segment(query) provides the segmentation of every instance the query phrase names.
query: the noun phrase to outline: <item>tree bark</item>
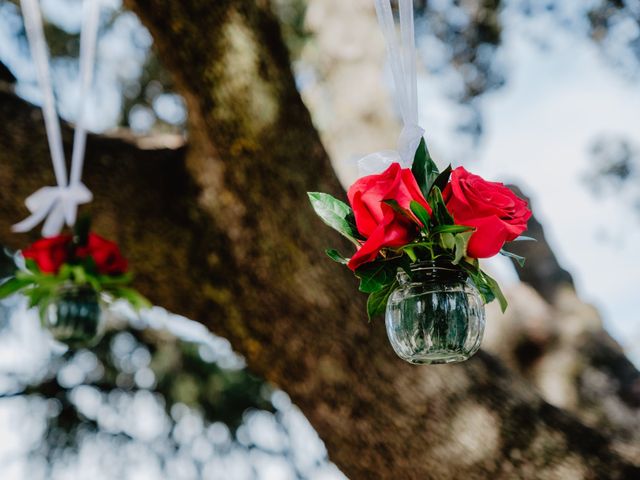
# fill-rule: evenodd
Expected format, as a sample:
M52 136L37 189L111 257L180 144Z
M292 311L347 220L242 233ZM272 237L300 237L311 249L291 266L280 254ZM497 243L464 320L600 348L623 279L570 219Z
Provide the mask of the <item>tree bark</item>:
M533 384L547 401L574 414L587 424L603 430L621 442L627 455L640 456L640 374L626 358L620 347L605 332L597 311L584 303L576 294L571 275L562 268L546 240L544 230L534 215L529 221L528 236L535 238L537 242L518 242L510 248L528 259L524 267L515 267L520 279L536 291L520 283L509 296L512 306L505 317L494 304L489 310L484 347ZM305 78L313 71L314 81L302 83L301 97L309 109L342 185L349 185L355 178L356 162L344 161L355 154L382 149L394 143L401 129L382 76L386 52L382 37L379 33L372 0L312 0L307 3L305 23L311 34L296 59ZM519 196L526 198L517 187L511 186Z
M265 1L135 0L127 1L153 33L159 56L172 73L190 111L189 147L146 151L122 140L90 137L87 153L86 182L97 198L92 207L97 230L120 241L137 271L137 286L157 304L201 322L228 339L246 358L250 368L287 391L324 439L332 460L351 478L638 478L638 464L615 453L610 439L542 400L523 379L513 374L485 352L457 366L414 367L396 358L387 342L382 321L367 323L363 300L350 273L324 258L323 249L329 246L349 247L317 219L306 202L306 191L323 191L344 196L296 88L278 26ZM28 237L10 234L9 226L25 213L21 199L52 180L40 113L9 93L0 95L0 118L5 119L0 137L0 243L20 247ZM70 146L70 132L65 130L66 146Z

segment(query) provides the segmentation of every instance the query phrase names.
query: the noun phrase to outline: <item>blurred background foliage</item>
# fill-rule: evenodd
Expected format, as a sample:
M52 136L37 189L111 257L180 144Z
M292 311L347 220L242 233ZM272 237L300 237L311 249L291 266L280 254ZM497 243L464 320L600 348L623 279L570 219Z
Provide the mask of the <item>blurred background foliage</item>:
M243 360L234 353L226 340L213 336L201 325L156 309L137 319L125 304L114 307L107 332L97 345L73 351L52 343L40 329L37 317L26 313L20 298L2 304L0 312L0 400L0 466L4 478L128 478L129 474L141 478L340 478L336 469L328 463L323 445L311 427L287 396L245 370Z
M340 478L340 474L328 462L324 447L302 415L283 393L248 373L225 341L156 309L145 321L117 322L118 329L110 330L94 349L60 352L38 333L37 321L26 313L19 298L3 303L0 313L0 417L0 468L18 478L28 469L29 478L56 478L81 470L92 478L120 478L142 472L140 478L173 478ZM187 134L187 113L183 99L175 91L171 78L152 50L152 38L137 18L117 0L107 0L102 16L94 104L98 113L91 126L96 131L130 129L138 135ZM477 99L509 83L509 72L496 53L502 41L504 0L417 0L416 4L418 44L430 75L454 75L457 80L449 96L468 113L459 117L458 131L477 143L483 132L483 116ZM640 23L640 1L591 0L584 16L578 17L567 7L574 2L513 0L509 3L527 16L551 15L558 29L581 29L620 74L637 79L640 56L640 35L627 33ZM44 0L43 6L60 112L70 122L75 110L78 46L80 0ZM598 195L629 195L640 213L639 147L626 138L606 133L594 141L591 154L594 167L584 178L585 185ZM0 58L2 81L16 84L19 94L37 102L38 96L17 1L0 0ZM315 67L305 63L304 49L315 41L305 23L307 4L304 0L273 0L300 84ZM97 471L90 470L91 459L99 459ZM546 38L536 38L542 50ZM2 262L5 275L11 262Z

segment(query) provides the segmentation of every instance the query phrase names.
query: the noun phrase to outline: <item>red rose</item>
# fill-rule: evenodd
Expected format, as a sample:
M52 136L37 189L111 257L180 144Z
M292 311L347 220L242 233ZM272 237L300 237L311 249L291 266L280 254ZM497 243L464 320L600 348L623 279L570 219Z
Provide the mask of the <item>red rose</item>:
M72 240L72 235L59 235L54 237L44 238L37 241L30 246L21 251L25 259L30 259L34 261L42 272L54 274L58 272L61 266L67 261L69 254L69 247Z
M105 275L118 275L123 274L127 271L128 265L127 260L123 257L117 244L90 232L88 236L87 246L77 248L76 255L79 258L84 258L88 256L92 257L96 265L98 272Z
M486 181L480 177L470 173L461 166L452 171L450 183L446 186L443 195L447 208L453 216L456 224L471 226L476 229L470 239L468 247L468 256L475 258L486 258L496 255L507 241L512 241L526 230L528 220L532 214L528 207L527 202L519 198L508 188L501 183Z
M403 209L410 209L410 201L417 201L431 214L431 209L424 198L410 169L402 169L398 163L394 163L383 173L362 177L351 186L348 192L348 198L353 210L358 231L367 239L347 264L349 268L354 271L361 265L375 260L380 250L385 247L399 247L411 242L417 236L417 229L416 224L391 208L383 200L395 200Z

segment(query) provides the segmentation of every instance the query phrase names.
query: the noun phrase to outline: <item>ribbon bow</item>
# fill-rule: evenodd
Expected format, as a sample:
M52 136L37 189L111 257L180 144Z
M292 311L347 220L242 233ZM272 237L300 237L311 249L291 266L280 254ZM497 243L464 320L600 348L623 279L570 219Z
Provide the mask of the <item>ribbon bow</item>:
M415 41L413 15L413 0L399 0L399 16L401 39L398 43L390 0L375 0L377 16L385 41L395 87L395 96L398 103L403 123L403 128L398 141L397 150L384 150L364 156L357 162L360 176L381 173L393 163L399 163L404 168L411 168L416 151L425 132L418 124L417 97L417 86Z
M402 168L411 168L415 155L416 151L425 132L422 128L417 125L405 125L399 137L397 150L383 150L366 155L358 160L358 168L360 176L376 174L383 172L393 163L399 163Z
M56 186L49 186L43 187L28 197L25 203L31 215L11 228L16 232L26 232L32 229L46 218L42 231L44 238L58 234L66 223L70 227L75 224L78 206L90 202L93 196L89 189L81 182L73 185L64 187Z

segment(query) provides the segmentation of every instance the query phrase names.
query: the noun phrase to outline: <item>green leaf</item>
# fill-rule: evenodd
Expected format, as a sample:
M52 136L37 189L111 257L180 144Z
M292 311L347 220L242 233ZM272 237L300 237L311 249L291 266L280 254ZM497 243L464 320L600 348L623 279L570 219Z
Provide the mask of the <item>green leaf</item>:
M73 273L73 268L70 264L64 263L60 268L57 274L57 278L61 281L68 280L66 279L72 278L71 277Z
M461 260L460 265L469 275L472 281L478 290L485 304L489 303L495 299L497 299L500 305L503 314L509 305L506 298L501 290L497 281L476 266Z
M514 242L519 241L532 241L537 242L537 239L536 239L532 237L522 235L513 240Z
M91 285L94 290L99 292L99 291L107 289L107 286L103 284L99 281L99 279L94 276L90 275L87 275L86 280L89 285Z
M486 281L481 272L475 273L470 275L472 281L475 285L479 292L485 304L491 303L496 298L494 293L491 288Z
M397 252L401 253L411 250L414 255L418 258L423 258L423 256L417 253L416 254L416 249L425 249L429 252L429 256L426 258L433 258L434 246L434 242L430 241L421 241L419 242L411 243L401 247L396 250ZM407 263L409 265L416 260L411 259L408 254L406 258L411 261ZM402 264L399 268L403 268Z
M485 272L481 271L482 276L491 290L493 294L498 301L500 305L502 313L504 313L508 306L508 302L506 298L501 290L499 285L496 280L491 277L487 274Z
M441 191L438 187L434 186L431 191L428 200L433 212L432 219L432 223L437 226L446 225L454 225L455 223L453 218L446 207Z
M467 226L461 225L439 225L434 227L431 232L433 235L442 233L446 233L457 234L467 232L474 230L474 227Z
M428 153L424 139L422 138L418 147L415 154L414 159L412 166L412 172L424 196L427 185L427 175L426 171L427 165L427 159Z
M72 272L73 278L75 283L80 284L84 284L88 283L87 276L85 270L82 266L76 265L72 267Z
M391 199L387 199L382 202L389 206L395 211L402 215L413 223L418 223L412 212L400 206L396 200Z
M19 270L15 272L15 277L19 279L29 280L33 283L37 283L37 279L44 276L45 275L36 274L30 271L26 270Z
M415 155L412 167L412 172L425 198L428 198L430 190L439 174L437 166L429 154L424 138L422 138Z
M421 137L421 139L415 153L413 165L418 164L422 166L426 166L426 164L430 155L427 148L425 139Z
M40 269L37 264L33 259L25 259L25 266L28 271L35 273L41 273Z
M466 260L465 258L465 263L467 263L469 267L475 269L475 271L480 271L480 267L479 260L476 258L467 258Z
M449 233L441 233L440 236L440 243L444 249L449 250L453 250L455 247L455 238L453 234Z
M146 308L150 308L152 306L151 302L142 295L136 290L131 288L125 287L118 287L111 290L111 292L115 298L123 299L129 302L135 310L138 310Z
M354 222L352 221L353 215L352 209L346 204L328 194L317 192L308 192L308 196L312 206L316 213L325 223L353 242L357 246L361 246L357 239L360 237Z
M384 288L388 284L393 282L397 273L397 263L383 260L378 260L363 265L357 269L356 268L355 274L360 280L359 290L365 293L371 293L376 292Z
M133 277L131 273L127 273L115 276L105 275L96 275L98 276L90 275L86 275L93 277L102 285L106 287L113 286L122 285L126 285L132 282Z
M24 292L26 296L27 296L29 300L28 305L30 309L37 306L43 306L47 301L54 291L50 288L42 286L35 286L35 287Z
M84 269L85 275L90 275L99 276L98 270L95 261L92 256L88 256L81 259L75 259L74 265L78 266Z
M367 301L367 312L369 320L370 321L376 316L384 313L390 296L397 286L397 281L394 280L393 282L387 285L382 289L370 294Z
M430 222L430 217L429 213L423 205L416 201L412 200L410 203L410 208L412 212L420 222L425 230L429 228L428 227Z
M25 287L32 284L32 279L26 278L20 278L12 277L0 285L0 299L8 297L18 292Z
M476 287L484 303L488 304L496 298L490 286L485 279L482 272L477 264L474 265L464 260L459 263L459 264L468 274L472 282Z
M473 232L468 231L455 235L455 253L454 260L451 262L455 265L458 265L461 260L467 255L467 249L469 240L472 236Z
M407 272L410 272L410 258L406 255L401 255L396 257L388 259L382 259L367 263L356 269L355 274L361 280L360 287L360 291L367 293L373 293L381 290L396 280L398 269L402 269Z
M445 191L444 190L449 181L450 176L452 171L452 167L450 163L447 167L443 172L441 172L435 180L433 184L433 186L438 187L441 191Z
M408 247L404 248L404 252L407 254L411 261L412 262L416 262L419 260L418 259L414 251L412 246L409 245Z
M432 249L434 245L434 241L421 241L417 242L411 243L399 248L398 251L402 251L407 248L423 247L428 249Z
M324 219L326 215L324 214L328 209L330 214L337 215L340 219L345 219L348 215L352 213L352 209L348 205L332 196L331 195L319 192L307 192L312 205L320 217Z
M510 258L514 259L520 266L520 267L524 267L526 259L525 257L507 251L503 249L501 249L499 253L504 256Z
M338 250L332 249L328 249L327 251L326 249L326 254L333 260L338 263L346 265L348 263L349 259L346 258L337 251Z

